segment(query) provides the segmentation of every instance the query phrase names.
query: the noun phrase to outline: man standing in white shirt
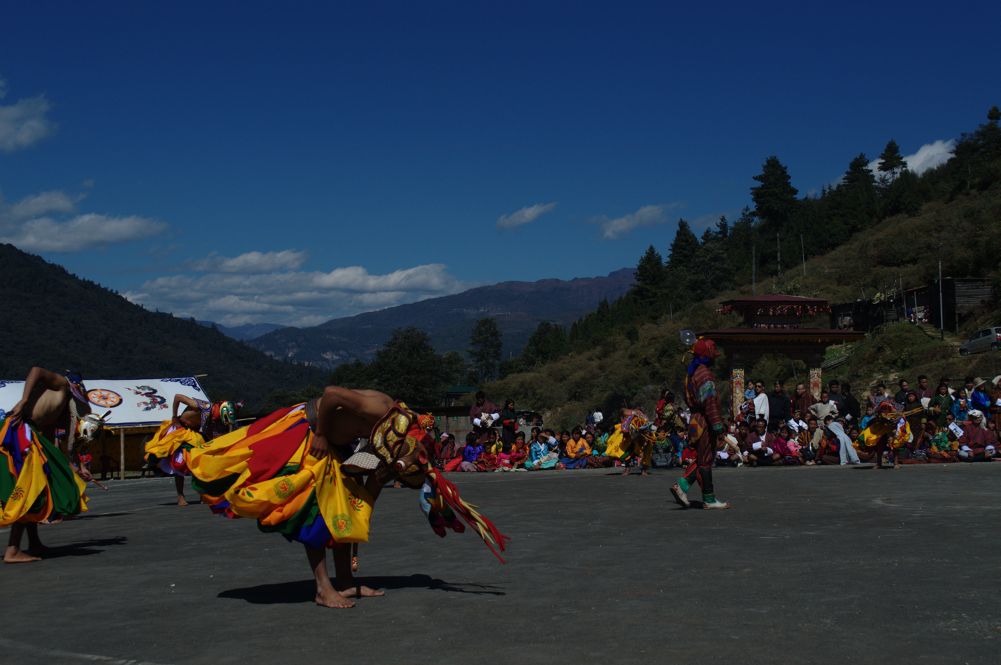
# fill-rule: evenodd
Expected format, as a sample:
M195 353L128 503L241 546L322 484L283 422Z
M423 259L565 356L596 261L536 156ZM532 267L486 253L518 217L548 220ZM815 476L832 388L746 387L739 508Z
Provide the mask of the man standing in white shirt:
M753 400L756 418L764 418L767 423L769 416L769 405L768 396L765 391L765 387L763 381L756 381L754 385L755 395Z

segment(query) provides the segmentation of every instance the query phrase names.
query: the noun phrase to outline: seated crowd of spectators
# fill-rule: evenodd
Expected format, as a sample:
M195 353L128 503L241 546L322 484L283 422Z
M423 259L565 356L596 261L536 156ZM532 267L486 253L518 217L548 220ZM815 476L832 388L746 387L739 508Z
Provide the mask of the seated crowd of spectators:
M952 388L950 379L942 378L933 390L927 376L921 375L913 388L907 380L899 380L895 392L880 381L858 400L848 384L833 379L816 400L803 383L797 384L792 394L787 393L782 382L774 382L769 393L762 381L755 381L745 394L745 399L736 418L726 423L725 442L718 453L717 463L734 465L803 464L851 464L877 461L875 450L867 446L863 433L881 408L894 415L900 434L887 450L894 463L944 463L960 461L989 461L998 457L1001 420L1001 374L991 382L968 376L960 387Z
M802 382L789 394L780 380L773 383L771 393L760 380L751 384L735 418L724 418L724 434L719 440L716 464L722 466L853 464L877 461L874 449L866 447L863 433L877 412L891 405L903 436L887 451L894 464L969 462L1001 459L1001 374L990 382L969 376L955 389L946 377L932 390L926 376L919 376L914 388L905 380L900 380L895 391L880 382L858 400L848 384L833 379L816 399ZM448 433L441 433L433 449L434 464L447 471L518 471L644 465L683 466L695 457L687 443L689 414L684 405L675 404L673 393L665 389L656 407L652 433L654 454L645 456L607 448L616 421L595 411L579 426L559 432L539 426L528 428L510 400L500 410L480 392L469 412L472 429L461 443Z
M557 470L605 467L639 464L643 461L608 450L608 443L614 428L604 422L601 412L590 413L584 423L569 430L558 431L538 425L532 426L519 416L510 400L501 408L488 401L483 392L478 392L469 416L472 428L463 441L458 441L451 433L445 432L439 435L432 449L433 464L447 471L463 471L467 472Z

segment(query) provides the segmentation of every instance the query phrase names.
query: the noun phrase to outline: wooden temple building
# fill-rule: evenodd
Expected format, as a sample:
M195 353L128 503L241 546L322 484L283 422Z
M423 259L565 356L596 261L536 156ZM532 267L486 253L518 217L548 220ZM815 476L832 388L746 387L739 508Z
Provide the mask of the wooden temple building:
M804 319L814 319L824 314L828 321L831 310L828 300L781 294L770 294L733 299L721 303L720 313L736 313L742 316L743 322L737 327L703 331L697 334L714 340L719 348L725 350L730 372L732 413L736 414L742 402L745 388L745 370L766 354L779 354L805 362L809 370L809 388L814 397L819 397L822 386L821 368L826 350L829 346L863 339L864 333L851 330L802 326Z

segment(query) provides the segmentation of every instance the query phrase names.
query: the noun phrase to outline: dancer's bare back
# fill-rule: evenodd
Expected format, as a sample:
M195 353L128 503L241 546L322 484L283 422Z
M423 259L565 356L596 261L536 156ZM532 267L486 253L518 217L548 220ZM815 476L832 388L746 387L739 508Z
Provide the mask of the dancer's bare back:
M331 445L349 445L359 438L368 437L376 423L394 406L395 402L389 395L373 390L357 390L328 385L317 404L317 420L316 433L311 451L316 456L323 456Z
M65 377L35 366L29 373L25 386L25 393L22 398L11 410L9 415L31 423L39 429L51 435L51 431L59 427L65 428L68 424L68 404L71 397L69 383Z

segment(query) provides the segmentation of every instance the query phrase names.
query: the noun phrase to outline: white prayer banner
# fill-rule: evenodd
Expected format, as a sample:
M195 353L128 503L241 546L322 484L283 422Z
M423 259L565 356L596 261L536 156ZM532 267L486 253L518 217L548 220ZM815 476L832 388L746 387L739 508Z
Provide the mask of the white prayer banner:
M211 401L195 377L177 377L154 379L84 379L88 400L94 413L100 415L110 411L106 422L108 427L137 426L155 425L171 417L170 409L175 395L180 394L204 401ZM0 381L0 418L23 397L24 381Z

